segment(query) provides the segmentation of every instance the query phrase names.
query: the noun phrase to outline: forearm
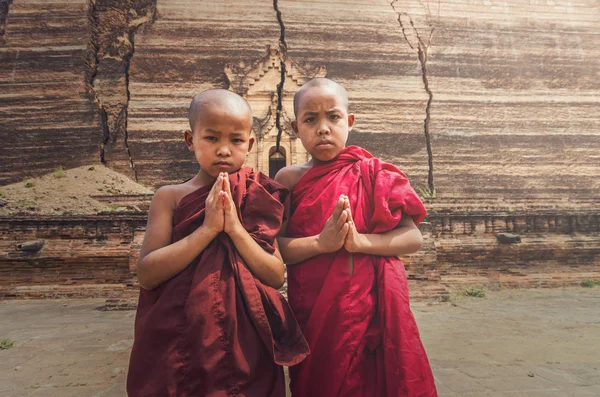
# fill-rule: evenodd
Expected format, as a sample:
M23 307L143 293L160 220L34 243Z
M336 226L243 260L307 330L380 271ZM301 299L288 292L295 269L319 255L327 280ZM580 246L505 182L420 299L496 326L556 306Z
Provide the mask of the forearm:
M401 227L385 233L379 234L361 234L360 243L353 252L375 255L386 256L402 256L416 252L421 248L423 240L421 233L417 227Z
M255 276L263 283L277 289L282 288L284 281L284 268L282 260L275 255L267 252L257 243L243 227L240 227L230 233L229 234L239 254Z
M200 226L194 232L182 239L176 242L151 252L141 258L138 267L138 279L142 287L146 289L154 289L180 272L192 262L208 245L216 236L218 233L209 229L204 226Z
M296 264L320 254L325 253L319 244L319 235L301 238L290 238L281 236L277 238L279 246L284 262L288 265Z

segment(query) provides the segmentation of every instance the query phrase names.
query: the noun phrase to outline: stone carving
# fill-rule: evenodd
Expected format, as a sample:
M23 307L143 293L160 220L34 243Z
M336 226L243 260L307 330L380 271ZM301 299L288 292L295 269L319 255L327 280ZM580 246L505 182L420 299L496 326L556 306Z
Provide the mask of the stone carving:
M243 96L249 103L252 109L253 117L253 132L256 138L256 147L249 155L246 164L272 177L283 166L305 162L309 160L309 155L295 136L290 125L293 118L293 95L305 82L314 77L323 77L327 74L325 67L303 66L296 64L291 58L286 58L280 50L267 46L265 56L254 64L248 65L242 62L236 65L227 64L224 70L229 82L229 89ZM281 64L282 60L285 66L285 82L283 86L282 109L280 115L282 132L281 137L280 150L276 154L276 140L278 132L276 121L276 116L278 100L278 86L281 82Z

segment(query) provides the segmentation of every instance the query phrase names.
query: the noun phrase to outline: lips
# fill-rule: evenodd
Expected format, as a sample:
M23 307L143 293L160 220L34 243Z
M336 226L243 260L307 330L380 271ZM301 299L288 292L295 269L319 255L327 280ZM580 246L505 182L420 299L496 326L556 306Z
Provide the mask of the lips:
M319 146L328 146L332 145L332 143L328 141L321 141L316 145Z
M231 166L231 164L227 162L223 161L221 161L219 162L212 163L216 166L219 167L227 167Z

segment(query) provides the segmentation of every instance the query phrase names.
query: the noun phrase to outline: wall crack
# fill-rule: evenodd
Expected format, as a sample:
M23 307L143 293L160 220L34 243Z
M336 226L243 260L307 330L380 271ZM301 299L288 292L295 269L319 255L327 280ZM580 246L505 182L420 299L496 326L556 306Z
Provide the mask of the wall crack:
M426 195L431 197L435 197L434 173L433 160L433 153L431 145L431 137L429 127L431 116L430 110L433 99L433 93L430 88L429 83L427 66L428 56L428 52L435 28L432 18L431 10L429 6L429 2L418 1L425 12L426 23L425 24L429 30L428 36L425 40L415 25L412 17L406 12L397 10L396 7L397 0L391 0L390 4L392 8L397 15L397 20L401 28L404 39L410 48L416 52L421 68L421 72L424 89L428 96L425 112L424 126L423 129L425 138L428 157L428 185ZM437 18L439 19L439 0L438 2Z
M86 87L93 97L98 109L102 137L99 149L99 159L104 164L120 170L120 164L126 163L131 171L132 177L137 181L137 172L128 141L129 137L127 128L128 118L128 107L130 99L129 82L130 63L135 51L134 40L136 31L142 26L152 24L156 18L156 0L144 0L137 2L130 2L126 0L90 0L88 11L88 18L90 30L85 76Z
M280 144L283 131L283 128L281 124L281 119L283 107L283 95L286 76L286 67L285 63L287 56L287 44L285 38L285 26L283 22L282 15L278 7L278 0L273 0L273 7L276 13L276 17L280 28L279 47L280 69L280 81L277 86L277 105L275 119L276 127L278 132L276 142L275 152L280 154Z
M12 2L12 0L0 0L0 44L4 44L6 41L6 23L8 15L9 9L9 7Z

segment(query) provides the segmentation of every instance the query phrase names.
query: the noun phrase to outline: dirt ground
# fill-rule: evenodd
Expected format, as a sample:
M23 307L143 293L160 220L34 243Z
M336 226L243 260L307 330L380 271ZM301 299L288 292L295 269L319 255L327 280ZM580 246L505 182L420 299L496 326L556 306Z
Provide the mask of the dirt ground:
M600 286L590 288L489 291L484 298L454 296L452 302L435 304L420 302L413 304L413 310L421 331L422 339L430 358L440 397L600 397ZM102 311L103 299L86 300L0 301L0 341L7 338L13 347L0 350L0 397L82 396L123 397L130 348L132 343L135 311Z
M120 210L118 208L92 198L91 196L130 195L131 194L153 194L152 190L100 164L95 164L66 170L59 168L51 173L38 178L26 179L20 182L0 187L0 215L27 214L43 214L47 215L70 214L95 214L100 212Z

